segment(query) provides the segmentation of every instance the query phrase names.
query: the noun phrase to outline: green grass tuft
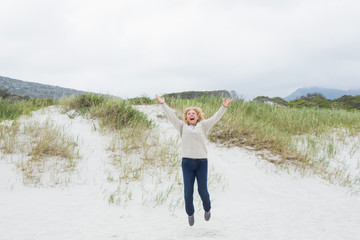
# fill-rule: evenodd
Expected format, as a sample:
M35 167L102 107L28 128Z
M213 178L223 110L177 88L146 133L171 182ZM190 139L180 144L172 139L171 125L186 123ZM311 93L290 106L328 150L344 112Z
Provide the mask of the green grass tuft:
M22 115L29 115L31 112L39 109L45 107L55 104L55 102L53 99L49 99L45 98L35 99L36 98L24 100L12 102L7 99L0 98L0 121L7 120L12 120L16 119Z
M102 95L89 94L73 97L60 100L60 104L65 106L67 111L74 110L78 112L82 115L89 114L91 118L95 118L99 120L102 127L106 129L114 130L118 130L129 127L132 128L151 128L152 122L142 113L133 108L129 102L118 98L106 97Z

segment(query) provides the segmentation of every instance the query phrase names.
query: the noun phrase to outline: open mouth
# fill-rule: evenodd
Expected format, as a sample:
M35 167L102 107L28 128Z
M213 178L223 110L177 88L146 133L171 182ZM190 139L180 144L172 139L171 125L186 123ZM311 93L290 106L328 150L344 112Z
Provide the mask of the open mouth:
M190 121L194 121L196 119L194 118L190 118Z

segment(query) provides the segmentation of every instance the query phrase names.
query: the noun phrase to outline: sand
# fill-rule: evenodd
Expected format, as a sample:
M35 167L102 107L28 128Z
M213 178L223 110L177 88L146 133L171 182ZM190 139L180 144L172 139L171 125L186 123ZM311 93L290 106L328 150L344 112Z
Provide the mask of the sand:
M133 193L133 199L125 205L108 204L107 194L114 186L107 179L111 153L108 149L111 137L99 131L97 122L78 116L70 118L56 106L34 112L31 117L22 117L19 121L21 125L31 121L50 121L63 129L65 133L77 139L77 147L81 157L76 171L66 185L56 186L46 185L34 187L24 186L20 173L13 163L14 159L22 157L18 154L8 155L0 154L0 240L37 240L80 239L88 240L123 239L182 239L277 239L327 239L352 240L360 239L360 195L352 193L351 189L330 184L316 176L302 177L298 174L277 170L253 151L241 148L224 148L208 142L210 174L214 174L217 180L209 186L212 203L212 217L209 222L204 221L201 207L196 193L195 225L190 227L187 222L187 217L182 203L170 210L168 201L161 205L144 204L144 196L150 196L143 193L144 185L151 189L152 182L145 177L141 181L128 184ZM178 138L177 133L166 119L156 117L162 113L158 105L136 107L150 117L158 125L154 131L160 131L162 142L171 137ZM182 200L182 190L172 192L172 196ZM166 180L158 186L166 185Z

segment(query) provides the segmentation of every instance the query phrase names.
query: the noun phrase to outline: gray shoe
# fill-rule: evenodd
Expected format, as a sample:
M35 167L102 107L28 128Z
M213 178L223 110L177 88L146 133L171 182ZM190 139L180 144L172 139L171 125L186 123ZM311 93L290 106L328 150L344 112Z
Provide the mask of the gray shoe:
M211 216L211 212L210 211L206 212L205 210L204 217L206 221L209 221Z
M194 218L194 213L192 216L188 216L188 221L190 226L193 226L195 221Z

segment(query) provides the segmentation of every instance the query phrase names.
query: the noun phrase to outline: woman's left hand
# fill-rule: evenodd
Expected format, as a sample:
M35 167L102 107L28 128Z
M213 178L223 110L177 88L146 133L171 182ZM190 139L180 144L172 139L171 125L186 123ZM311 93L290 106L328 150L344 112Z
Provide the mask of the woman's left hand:
M223 99L223 105L224 107L228 107L228 105L234 100L231 98L226 99L228 100Z

